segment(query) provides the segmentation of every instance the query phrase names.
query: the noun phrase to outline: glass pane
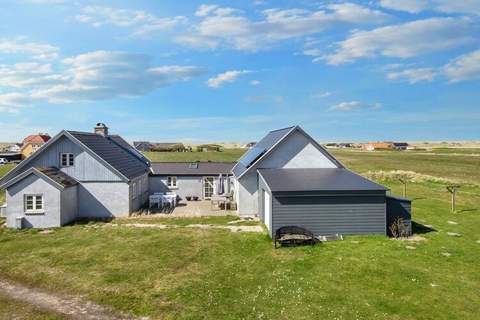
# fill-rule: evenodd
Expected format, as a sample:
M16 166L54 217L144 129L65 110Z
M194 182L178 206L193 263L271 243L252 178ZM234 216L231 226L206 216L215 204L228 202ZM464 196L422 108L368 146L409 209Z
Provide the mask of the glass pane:
M74 165L74 156L75 155L71 154L69 156L69 165L72 166Z
M38 210L43 209L43 197L41 196L37 196L36 199L36 209Z

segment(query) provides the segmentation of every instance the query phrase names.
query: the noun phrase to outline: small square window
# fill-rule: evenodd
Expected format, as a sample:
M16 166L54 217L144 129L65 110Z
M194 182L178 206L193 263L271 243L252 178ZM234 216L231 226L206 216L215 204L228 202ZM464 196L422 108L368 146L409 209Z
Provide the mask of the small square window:
M171 188L177 188L177 177L175 176L170 176L168 177L167 178L167 186Z
M73 166L74 164L74 154L68 153L61 153L60 157L61 163L61 167L66 167Z
M36 214L43 213L44 208L44 204L43 195L25 195L25 199L24 197L25 202L24 207L25 205L25 213Z

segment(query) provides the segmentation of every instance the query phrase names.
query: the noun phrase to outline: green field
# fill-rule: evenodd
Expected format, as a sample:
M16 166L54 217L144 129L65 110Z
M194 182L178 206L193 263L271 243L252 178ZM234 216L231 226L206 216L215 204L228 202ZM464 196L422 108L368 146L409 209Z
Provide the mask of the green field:
M197 151L189 152L146 152L144 153L151 161L156 162L190 162L201 161L224 162L232 162L236 161L245 153L246 149L237 148L239 149L226 149L222 151L218 152L195 152Z
M8 164L6 165L0 166L0 178L4 176L7 173L13 168L13 165ZM5 199L5 192L4 190L0 190L0 205L4 203Z
M461 155L437 154L425 154L417 152L401 151L377 151L373 152L355 151L337 149L335 150L328 150L334 154L345 166L361 173L369 171L386 170L402 170L411 171L436 177L451 179L461 183L465 183L480 184L480 157L475 155Z
M111 306L115 309L154 319L451 319L478 319L480 283L480 235L477 228L480 223L480 180L478 176L478 163L468 156L447 156L452 162L436 155L412 155L400 152L348 152L340 150L334 153L346 164L359 171L402 169L465 182L458 194L458 211L450 213L450 199L444 184L425 181L408 184L408 194L413 200L414 232L427 240L416 242L393 240L380 236L349 236L343 241L323 243L314 247L303 247L274 249L271 240L264 234L231 233L223 230L203 230L179 227L163 230L130 228L125 226L111 227L103 223L80 224L57 229L51 234L42 234L35 230L17 231L0 228L0 268L3 277L59 293L78 294L98 303ZM191 223L226 224L235 217L181 219L149 218L117 220L121 225L128 221L183 225ZM399 195L402 188L398 181L381 181ZM14 307L11 301L0 298L0 310ZM449 236L450 231L461 236Z

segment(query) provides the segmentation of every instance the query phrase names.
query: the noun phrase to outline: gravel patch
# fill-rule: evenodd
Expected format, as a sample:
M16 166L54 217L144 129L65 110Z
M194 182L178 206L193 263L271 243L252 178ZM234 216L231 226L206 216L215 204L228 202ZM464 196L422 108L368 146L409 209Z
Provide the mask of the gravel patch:
M26 304L32 305L37 307L57 314L64 315L71 319L78 320L82 319L91 320L101 319L106 320L121 320L140 319L145 320L150 318L145 317L141 318L137 318L120 313L114 312L108 308L83 299L77 296L71 296L61 295L34 288L30 288L18 283L6 280L0 279L0 293L1 293L15 300L21 301Z

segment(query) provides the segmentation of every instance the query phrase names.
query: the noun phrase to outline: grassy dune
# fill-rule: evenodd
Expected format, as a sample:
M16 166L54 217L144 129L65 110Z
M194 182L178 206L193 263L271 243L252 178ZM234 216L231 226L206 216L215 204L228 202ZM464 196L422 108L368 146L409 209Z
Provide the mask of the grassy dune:
M144 153L151 161L156 162L190 162L201 161L224 162L232 162L236 161L245 153L246 149L225 149L220 152L195 152L197 151L189 152L146 152Z

